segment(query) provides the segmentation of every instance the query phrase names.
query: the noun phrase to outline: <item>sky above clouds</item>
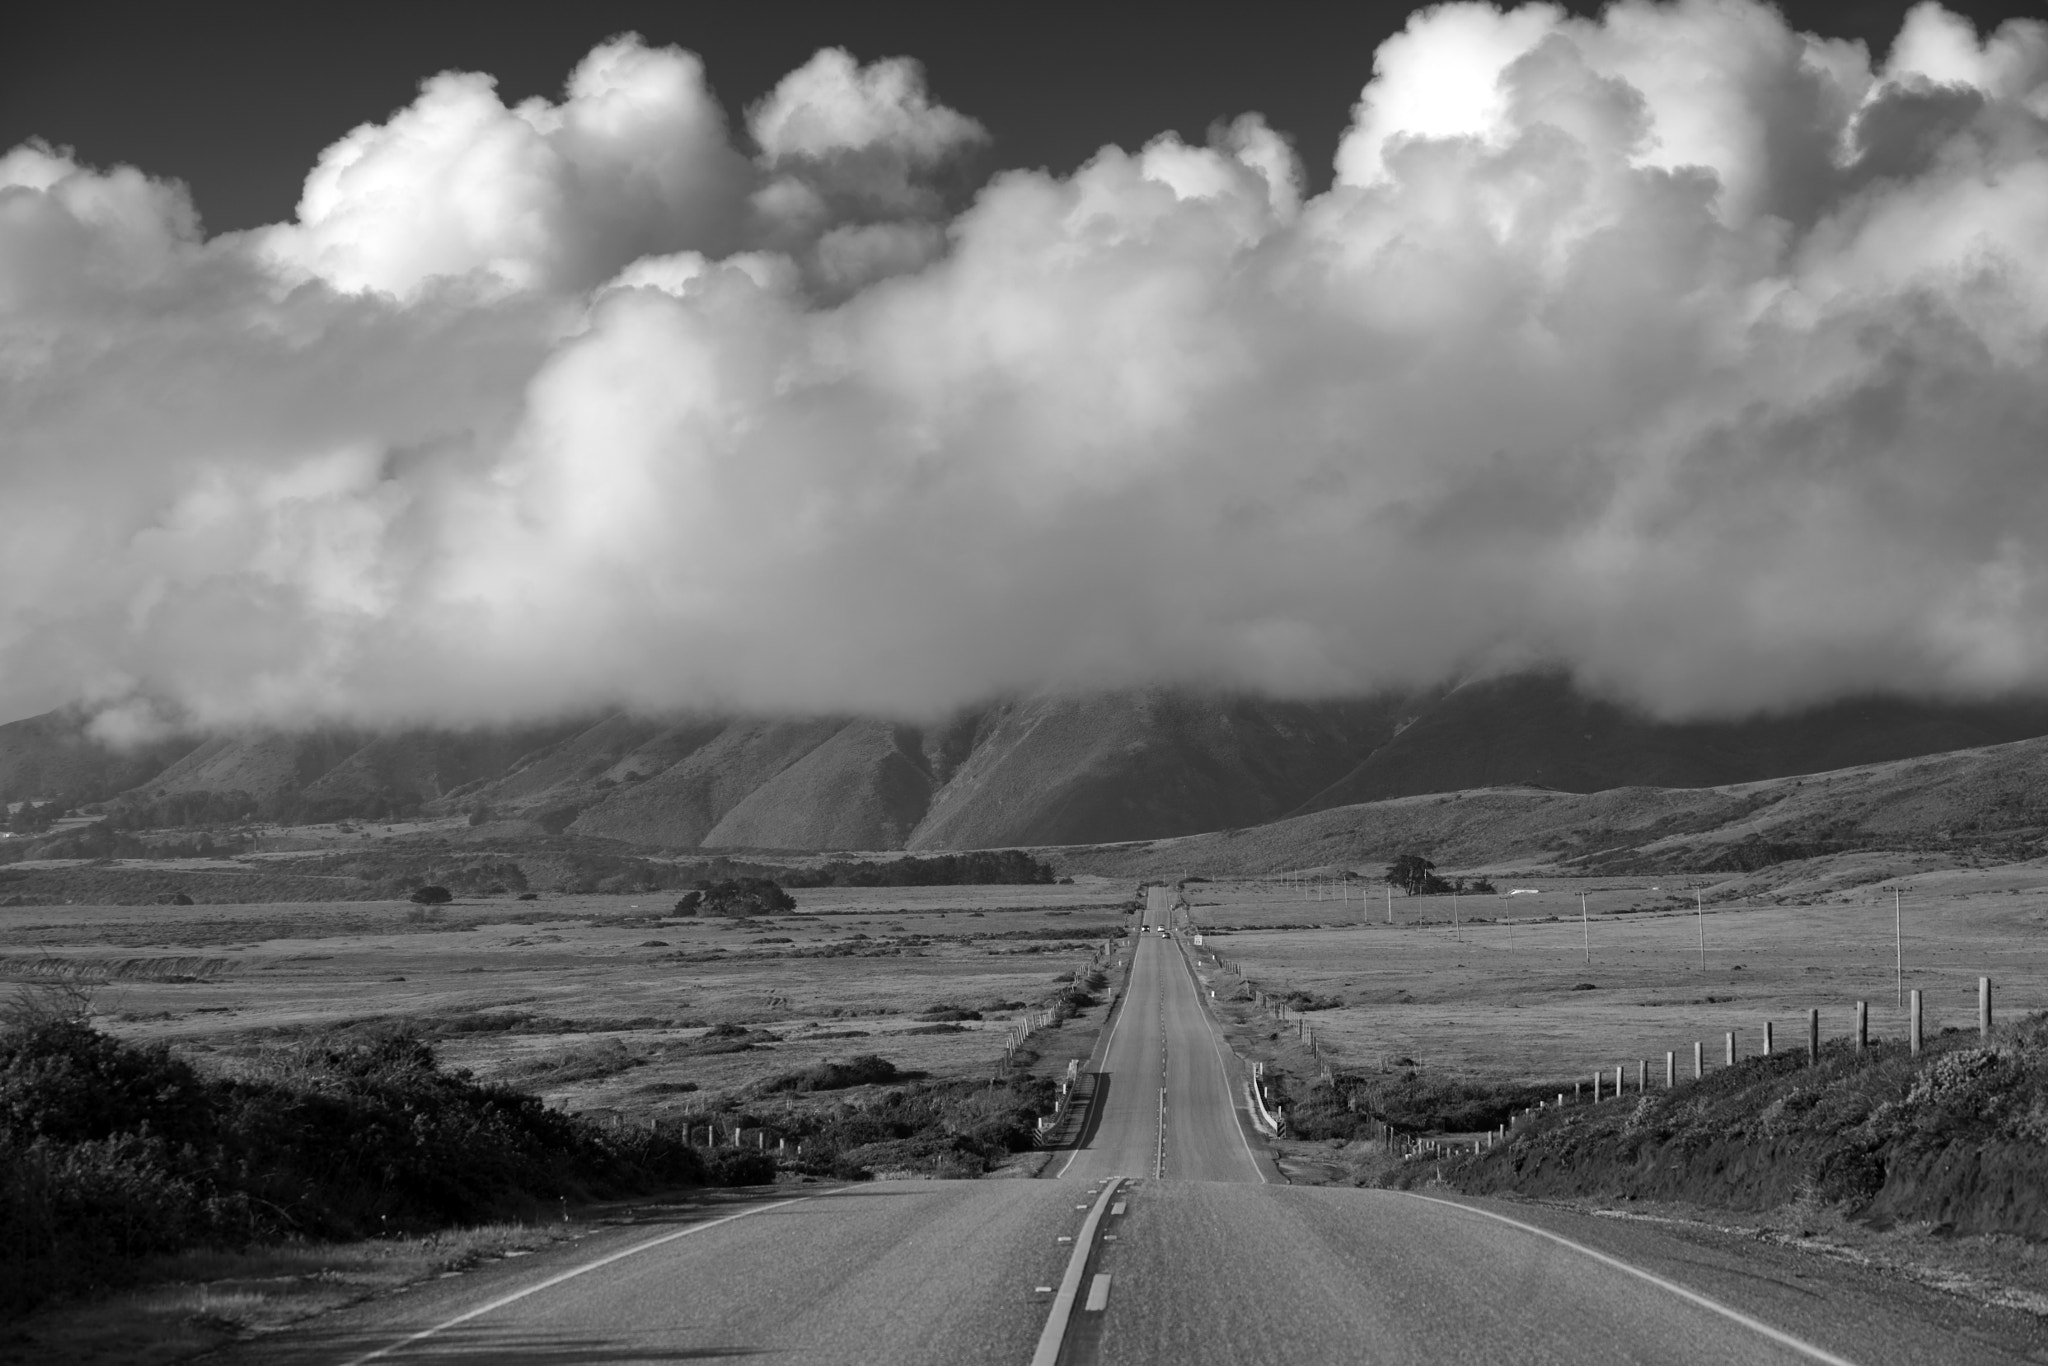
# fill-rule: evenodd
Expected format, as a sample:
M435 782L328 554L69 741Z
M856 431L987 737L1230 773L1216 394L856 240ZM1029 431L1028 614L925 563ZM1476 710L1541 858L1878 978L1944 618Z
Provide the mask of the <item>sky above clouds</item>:
M1008 156L1003 124L902 49L815 48L730 106L713 60L678 41L622 34L564 54L552 89L520 93L480 69L420 69L406 102L334 127L275 216L219 219L174 174L38 124L0 162L0 716L84 700L114 736L169 723L488 722L617 704L930 713L1009 692L1165 682L1327 695L1541 662L1665 715L1732 714L1878 688L1963 696L2041 687L2048 668L2048 23L1986 24L1922 3L1875 41L1739 0L1686 0L1593 13L1460 2L1419 12L1358 53L1347 102L1312 137L1253 108L1220 110L1212 127L1137 135L1066 163Z

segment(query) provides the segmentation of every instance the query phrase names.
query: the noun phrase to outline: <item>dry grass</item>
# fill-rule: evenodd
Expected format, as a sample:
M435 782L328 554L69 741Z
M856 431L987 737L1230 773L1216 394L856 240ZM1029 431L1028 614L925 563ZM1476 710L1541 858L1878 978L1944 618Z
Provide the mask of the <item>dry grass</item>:
M0 991L49 979L52 959L93 983L97 1027L135 1041L166 1041L209 1068L250 1069L272 1044L340 1028L401 1022L429 1034L445 1062L516 1082L562 1108L641 1120L715 1109L720 1095L752 1095L767 1078L830 1058L877 1053L904 1071L941 1079L983 1075L999 1061L1013 1022L1124 927L1129 886L1088 881L1076 886L797 890L798 913L752 921L666 917L674 898L594 895L456 902L439 924L410 923L406 903L0 908ZM431 1238L190 1255L151 1267L144 1288L109 1300L43 1312L0 1343L0 1361L163 1363L413 1281L563 1237L563 1225L469 1230ZM1037 1072L1056 1071L1091 1042L1101 1011L1038 1038ZM981 1012L982 1018L939 1027L915 1017L937 1005ZM716 1024L745 1025L744 1050L709 1034ZM800 1109L814 1098L785 1094L772 1104ZM177 972L138 969L156 961L184 966Z
M1905 986L1925 992L1928 1030L1975 1024L1977 976L1993 977L2001 1017L2048 1007L2048 868L2029 863L1977 870L1946 869L1843 889L1825 868L1746 900L1736 883L1704 887L1707 954L1702 968L1691 891L1661 879L1501 880L1498 886L1538 885L1539 896L1461 899L1455 932L1449 898L1394 899L1397 926L1385 925L1385 899L1341 902L1243 884L1197 884L1195 916L1204 926L1245 926L1208 936L1208 944L1267 990L1341 998L1342 1008L1312 1011L1306 1018L1339 1067L1374 1069L1403 1057L1455 1075L1505 1079L1588 1078L1594 1069L1649 1058L1658 1076L1667 1050L1688 1070L1693 1040L1703 1040L1709 1068L1722 1062L1725 1032L1736 1031L1740 1056L1760 1050L1763 1022L1773 1021L1779 1050L1804 1044L1806 1010L1819 1007L1825 1036L1847 1034L1855 1000L1869 1000L1873 1036L1901 1038L1906 1022L1893 1003L1893 885L1901 888L1905 923ZM1250 1034L1275 1058L1294 1050L1295 1031L1242 1011ZM1577 912L1579 890L1587 890L1591 930L1583 932ZM1803 895L1804 903L1783 905L1769 897Z
M559 1106L646 1118L698 1108L721 1092L740 1092L769 1075L830 1057L879 1052L903 1069L939 1077L973 1075L992 1066L1015 1019L1124 925L1128 885L1085 880L1078 885L796 890L797 913L748 921L669 917L674 895L578 895L457 901L439 922L418 922L406 902L189 906L28 907L0 909L0 976L25 980L57 961L87 978L107 979L96 998L100 1026L127 1039L163 1041L226 1069L277 1039L378 1020L410 1023L433 1035L446 1062L531 1087ZM703 1051L707 1026L734 1023L774 1036L743 1051ZM937 1003L969 1007L985 1017L943 1033L912 1017ZM479 1016L517 1026L478 1030Z

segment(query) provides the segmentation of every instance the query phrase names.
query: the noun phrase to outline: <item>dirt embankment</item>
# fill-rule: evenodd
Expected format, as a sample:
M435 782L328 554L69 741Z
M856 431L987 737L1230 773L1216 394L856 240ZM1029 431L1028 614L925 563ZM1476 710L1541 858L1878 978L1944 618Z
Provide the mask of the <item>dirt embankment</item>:
M1392 1184L1412 1187L1437 1178L1469 1194L1512 1192L1535 1196L1665 1200L1745 1211L1765 1210L1804 1200L1831 1206L1874 1227L1920 1222L1958 1233L2003 1233L2048 1240L2048 1015L2035 1015L1982 1040L1974 1033L1948 1031L1913 1058L1903 1044L1880 1045L1858 1053L1846 1041L1827 1047L1814 1065L1801 1052L1756 1058L1678 1088L1525 1116L1505 1142L1472 1157L1412 1161L1390 1176Z

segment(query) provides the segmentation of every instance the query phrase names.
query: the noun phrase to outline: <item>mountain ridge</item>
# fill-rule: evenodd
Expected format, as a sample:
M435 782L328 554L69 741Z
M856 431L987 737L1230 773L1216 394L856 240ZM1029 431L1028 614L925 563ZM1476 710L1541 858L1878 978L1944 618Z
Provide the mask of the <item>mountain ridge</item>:
M1971 749L2048 735L2048 700L2027 698L1955 704L1876 696L1739 721L1664 722L1584 692L1559 673L1522 673L1440 687L1306 702L1157 688L1000 700L926 726L862 716L742 717L693 712L653 717L614 712L514 727L369 731L344 728L178 737L123 752L95 742L82 712L56 712L0 726L0 798L149 810L249 810L289 823L431 814L612 839L648 849L939 850L1148 841L1245 828L1335 809L1434 793L1524 787L1585 794L1623 788L1700 789Z

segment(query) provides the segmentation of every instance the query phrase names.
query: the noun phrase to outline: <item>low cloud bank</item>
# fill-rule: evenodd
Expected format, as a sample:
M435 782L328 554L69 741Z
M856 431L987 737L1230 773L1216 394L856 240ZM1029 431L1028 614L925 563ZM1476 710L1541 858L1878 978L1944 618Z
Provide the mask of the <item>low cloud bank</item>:
M116 736L173 718L203 724L503 720L608 704L929 713L1003 692L1171 681L1317 695L1540 661L1670 716L1777 708L1871 687L1969 696L2048 682L2048 24L2012 22L1990 35L1923 3L1885 55L1796 31L1747 0L1688 0L1575 19L1548 5L1424 10L1374 55L1329 193L1305 198L1289 143L1252 114L1218 126L1209 144L1106 148L1071 176L1001 171L966 193L986 132L928 92L917 64L822 51L730 129L694 55L617 38L578 65L560 101L504 106L486 75L436 75L407 109L341 137L312 169L294 222L209 238L182 187L31 144L0 162L0 714L84 699Z

